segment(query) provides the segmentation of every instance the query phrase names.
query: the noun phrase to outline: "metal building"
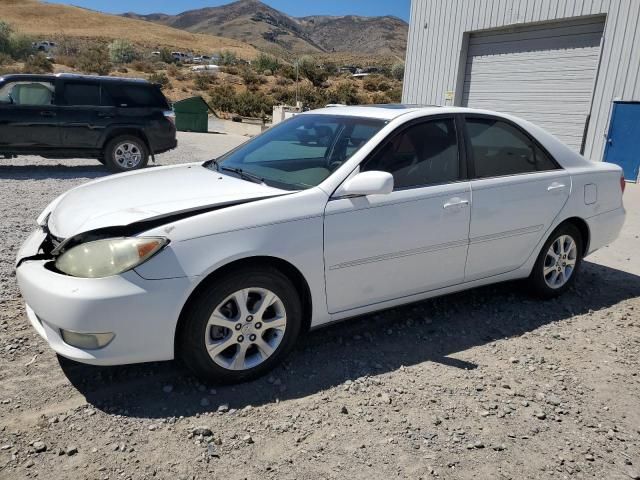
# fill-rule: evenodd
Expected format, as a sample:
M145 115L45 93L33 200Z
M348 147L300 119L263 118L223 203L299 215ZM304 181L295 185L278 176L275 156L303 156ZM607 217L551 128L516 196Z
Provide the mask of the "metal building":
M468 106L508 112L537 123L592 160L606 160L621 164L628 179L637 180L640 163L640 23L640 0L412 0L411 17L403 102L412 103Z

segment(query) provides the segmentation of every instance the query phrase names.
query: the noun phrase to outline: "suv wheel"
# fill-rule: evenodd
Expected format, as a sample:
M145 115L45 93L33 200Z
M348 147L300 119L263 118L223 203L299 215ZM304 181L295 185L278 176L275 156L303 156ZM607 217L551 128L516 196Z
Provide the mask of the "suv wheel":
M293 346L300 332L302 323L302 311L301 302L295 287L287 277L274 268L243 269L229 274L209 285L190 305L178 335L176 355L197 375L204 380L225 383L235 383L258 377L275 367Z
M149 154L145 143L138 137L130 135L122 135L114 138L108 142L104 152L104 163L111 172L124 172L142 168L146 166L148 162Z

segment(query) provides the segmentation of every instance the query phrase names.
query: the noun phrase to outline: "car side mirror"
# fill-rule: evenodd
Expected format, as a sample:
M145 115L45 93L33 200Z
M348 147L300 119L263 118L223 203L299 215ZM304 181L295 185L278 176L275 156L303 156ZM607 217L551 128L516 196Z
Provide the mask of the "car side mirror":
M336 193L337 197L356 196L379 195L386 195L392 193L394 186L394 180L392 175L388 172L376 171L360 172L352 178L348 180L340 187Z

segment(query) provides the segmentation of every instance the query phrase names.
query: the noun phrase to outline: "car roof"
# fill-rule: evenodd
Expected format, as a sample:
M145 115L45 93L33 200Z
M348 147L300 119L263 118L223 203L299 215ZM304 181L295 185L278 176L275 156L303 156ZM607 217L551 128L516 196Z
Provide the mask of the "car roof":
M63 79L82 80L117 82L135 83L146 84L150 84L146 79L121 77L99 76L86 75L67 73L59 73L57 74L46 75L38 74L11 74L0 77L0 80L29 80L38 81L53 80L59 78Z

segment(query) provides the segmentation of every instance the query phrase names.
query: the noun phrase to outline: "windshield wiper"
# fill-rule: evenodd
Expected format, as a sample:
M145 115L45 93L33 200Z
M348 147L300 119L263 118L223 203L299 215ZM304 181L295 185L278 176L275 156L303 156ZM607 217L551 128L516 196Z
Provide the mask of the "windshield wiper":
M243 179L256 183L263 184L265 183L264 178L251 173L247 172L240 168L221 166L216 163L215 164L218 168L220 170L234 173L238 175Z

